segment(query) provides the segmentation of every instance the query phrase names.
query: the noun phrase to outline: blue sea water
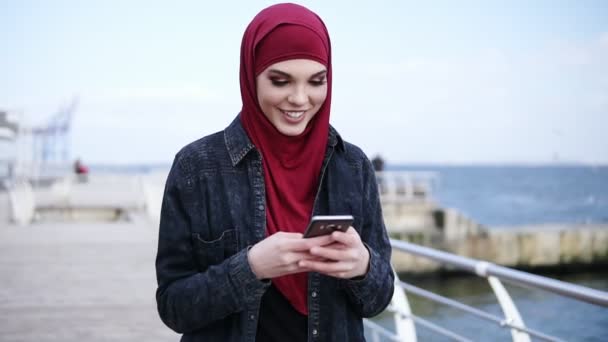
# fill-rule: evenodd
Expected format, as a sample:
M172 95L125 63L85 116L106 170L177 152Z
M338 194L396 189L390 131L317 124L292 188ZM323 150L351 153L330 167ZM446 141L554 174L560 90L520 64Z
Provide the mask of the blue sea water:
M485 166L391 165L388 170L435 171L439 177L433 197L440 205L457 209L475 221L488 226L505 226L556 223L608 223L608 166Z

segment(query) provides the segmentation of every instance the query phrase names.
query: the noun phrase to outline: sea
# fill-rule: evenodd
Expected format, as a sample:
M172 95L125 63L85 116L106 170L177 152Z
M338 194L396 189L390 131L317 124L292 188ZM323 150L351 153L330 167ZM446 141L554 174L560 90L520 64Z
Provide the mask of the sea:
M387 170L418 171L434 171L438 176L433 195L434 199L442 206L454 208L475 221L489 227L495 227L565 223L571 224L596 223L608 223L608 166L585 166L579 165L543 166L453 166L431 165L392 165Z
M470 218L490 229L555 224L608 224L608 165L388 165L386 169L390 171L431 171L437 175L433 186L432 197L439 205L456 209ZM520 287L504 283L518 308L526 326L566 341L608 341L608 308L582 302L544 291ZM461 311L408 294L413 313L424 319L453 331L473 341L507 341L511 339L509 330ZM402 275L404 281L459 301L498 316L502 316L501 309L487 281L480 277L460 275L440 275L428 277L413 277ZM572 273L552 273L542 275L608 292L608 270L597 270ZM169 165L144 165L124 167L100 166L91 166L91 172L110 172L151 173L168 170ZM448 341L451 340L421 325L416 325L418 341ZM384 314L376 320L389 329L394 329L391 316Z

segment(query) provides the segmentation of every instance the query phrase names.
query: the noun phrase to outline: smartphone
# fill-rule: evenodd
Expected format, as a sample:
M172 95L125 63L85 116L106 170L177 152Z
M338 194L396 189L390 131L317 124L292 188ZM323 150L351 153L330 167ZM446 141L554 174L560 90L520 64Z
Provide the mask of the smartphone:
M309 238L329 234L336 230L344 232L353 224L354 220L353 215L330 215L328 216L313 216L304 234L304 238Z

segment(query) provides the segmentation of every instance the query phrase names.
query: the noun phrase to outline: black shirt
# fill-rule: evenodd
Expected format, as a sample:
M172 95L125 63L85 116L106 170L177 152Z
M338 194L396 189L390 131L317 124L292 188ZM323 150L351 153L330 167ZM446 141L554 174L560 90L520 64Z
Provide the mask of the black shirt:
M272 284L265 293L262 298L259 315L258 326L256 337L256 341L269 342L307 342L308 317L298 312L280 292Z

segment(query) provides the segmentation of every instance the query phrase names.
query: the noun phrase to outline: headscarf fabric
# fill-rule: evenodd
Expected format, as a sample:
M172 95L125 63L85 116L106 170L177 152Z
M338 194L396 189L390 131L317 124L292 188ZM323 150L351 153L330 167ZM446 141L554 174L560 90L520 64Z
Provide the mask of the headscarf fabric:
M278 232L296 232L303 233L311 217L315 198L319 185L321 169L328 141L330 109L331 101L331 52L329 35L324 23L316 14L304 7L293 4L278 4L262 10L247 27L242 40L240 60L240 83L242 102L240 118L244 128L250 139L262 156L266 197L266 234L271 235ZM291 59L310 59L323 64L327 69L327 95L325 101L302 133L296 136L286 136L279 132L263 113L257 100L256 77L272 64ZM298 312L307 315L308 311L307 299L308 281L308 273L298 273L272 279L273 284Z

